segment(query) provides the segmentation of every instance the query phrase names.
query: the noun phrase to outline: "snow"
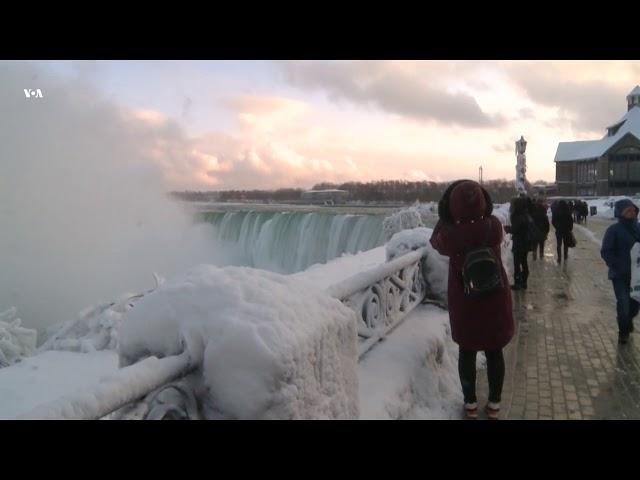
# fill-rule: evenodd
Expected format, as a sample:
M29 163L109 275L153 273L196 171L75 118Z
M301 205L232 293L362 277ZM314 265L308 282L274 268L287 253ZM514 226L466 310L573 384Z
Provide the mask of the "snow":
M56 351L47 351L32 357L25 358L8 368L0 369L0 419L13 419L26 413L41 404L53 401L64 395L69 395L79 390L83 390L95 385L101 376L116 372L118 365L118 356L116 352L110 351L95 352L90 354Z
M386 256L388 261L398 258L407 253L422 248L426 249L425 277L428 287L428 298L435 299L446 303L447 299L447 290L449 259L439 254L429 243L433 230L425 227L408 230L404 230L394 235L389 241L386 246Z
M330 297L322 290L302 279L244 267L219 267L201 265L171 280L141 299L127 315L120 332L120 365L129 365L150 355L163 356L180 354L183 350L203 349L202 377L208 388L208 395L203 401L219 411L225 418L250 419L287 418L358 418L356 314L337 300Z
M634 107L629 110L614 126L624 122L615 135L609 136L605 136L599 140L586 141L564 142L559 143L554 161L568 161L577 160L594 159L603 155L614 145L628 133L640 140L640 108Z
M596 235L590 230L580 225L574 224L574 228L582 232L586 237L600 248L602 244L602 240L596 237Z
M112 375L104 376L94 385L85 385L72 393L61 396L53 401L41 404L32 410L22 415L17 419L67 419L88 420L102 418L113 412L121 406L129 404L161 386L187 373L193 367L191 362L192 357L186 352L179 356L171 356L160 359L153 357L146 358L129 367L117 370Z
M381 246L355 255L351 254L345 254L324 264L316 264L301 272L290 275L291 278L295 278L307 281L314 284L316 287L325 289L348 278L358 272L371 269L385 262L385 247Z
M394 332L362 358L359 367L361 419L450 419L459 418L463 401L457 369L457 346L451 341L448 312L432 306L418 306Z
M28 329L21 326L21 319L17 317L17 309L13 307L1 313L0 314L0 367L6 367L15 363L25 356L29 356L35 351L37 339L37 331L32 329Z
M397 233L404 230L427 226L429 217L430 219L437 211L437 205L432 202L428 203L417 203L410 207L399 211L385 218L383 222L383 228L385 240L389 240Z

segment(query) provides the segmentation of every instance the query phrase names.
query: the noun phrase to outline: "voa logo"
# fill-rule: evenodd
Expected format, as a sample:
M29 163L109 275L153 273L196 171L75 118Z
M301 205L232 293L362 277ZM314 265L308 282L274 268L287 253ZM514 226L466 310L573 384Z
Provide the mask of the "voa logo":
M24 89L24 93L26 98L44 98L40 89Z

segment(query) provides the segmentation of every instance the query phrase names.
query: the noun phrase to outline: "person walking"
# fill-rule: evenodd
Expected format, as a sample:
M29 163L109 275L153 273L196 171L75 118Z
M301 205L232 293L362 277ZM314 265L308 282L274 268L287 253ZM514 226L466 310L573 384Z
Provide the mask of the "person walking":
M519 197L513 199L511 203L510 225L505 226L505 232L512 234L512 251L514 263L514 283L511 290L526 290L529 271L527 257L531 247L529 227L529 203L526 197Z
M616 301L617 320L619 333L618 340L619 344L627 344L630 333L634 331L633 320L640 310L640 304L630 296L631 290L631 263L630 252L634 244L640 240L640 227L638 223L638 215L639 209L629 199L623 199L616 202L614 208L614 216L618 218L618 222L608 227L604 236L601 249L601 256L609 268L608 277L612 282Z
M568 203L564 200L560 200L552 214L552 225L554 226L557 243L557 261L559 265L562 260L562 247L564 247L564 257L565 263L568 258L569 240L572 235L573 225L573 217Z
M582 212L583 216L583 222L586 226L589 213L589 206L587 202L583 202L582 208L583 208Z
M533 246L533 259L535 262L539 250L540 259L543 259L543 255L545 243L548 237L548 234L550 230L550 224L547 213L547 207L542 198L538 198L534 204L531 215L535 224L541 235L540 240L537 244Z
M513 337L514 331L511 294L508 286L508 277L502 264L500 251L503 234L502 223L492 214L493 206L489 193L476 182L469 180L462 180L453 183L445 192L438 206L439 220L432 233L430 243L440 254L449 257L448 294L449 315L453 340L459 345L458 369L464 398L464 412L467 418L473 419L478 417L478 405L476 393L476 356L478 351L485 351L489 388L489 396L485 411L488 419L498 419L505 372L503 349ZM479 248L486 248L485 254L491 254L500 284L490 291L474 295L470 293L464 276L471 252L477 252Z

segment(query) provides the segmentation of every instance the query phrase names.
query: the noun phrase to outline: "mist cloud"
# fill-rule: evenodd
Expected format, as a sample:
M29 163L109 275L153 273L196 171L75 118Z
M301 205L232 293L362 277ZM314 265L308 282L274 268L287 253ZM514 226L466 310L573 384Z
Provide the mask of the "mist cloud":
M157 155L180 155L187 142L178 126L159 117L140 115L109 103L80 80L60 81L45 71L25 63L8 62L0 64L0 297L0 310L15 304L26 326L43 328L54 323L71 319L86 306L113 298L128 291L137 291L153 286L152 272L168 275L201 261L211 259L214 254L205 232L192 229L191 218L166 198L163 167ZM44 98L26 99L23 88L41 88Z

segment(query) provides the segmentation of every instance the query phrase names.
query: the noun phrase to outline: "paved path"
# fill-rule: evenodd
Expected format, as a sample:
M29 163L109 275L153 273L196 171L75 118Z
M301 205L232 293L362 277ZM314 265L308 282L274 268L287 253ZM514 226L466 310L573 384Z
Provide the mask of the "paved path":
M578 246L570 250L567 264L557 265L555 255L555 237L551 234L543 260L534 261L529 257L530 270L529 289L525 292L514 292L514 308L518 332L516 339L507 349L507 375L503 397L503 419L640 419L640 333L632 333L629 345L617 346L617 326L615 318L615 300L605 266L600 258L598 245L580 229L575 229ZM599 239L606 225L601 221L588 226ZM479 379L486 376L479 372Z

